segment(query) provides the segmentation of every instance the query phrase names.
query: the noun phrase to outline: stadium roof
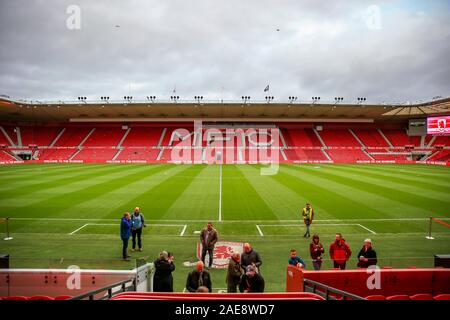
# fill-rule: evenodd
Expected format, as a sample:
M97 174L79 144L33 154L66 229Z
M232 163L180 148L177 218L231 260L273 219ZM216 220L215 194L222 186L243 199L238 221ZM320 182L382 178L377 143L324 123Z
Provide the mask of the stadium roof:
M393 121L435 115L450 114L450 98L442 98L428 102L397 104L377 104L318 102L257 102L227 101L160 101L156 100L140 101L125 100L121 101L67 101L47 102L14 100L4 97L0 97L0 121L55 121L59 122L120 121L190 121L194 119L200 119L214 121L223 121L300 122L345 122L349 121L368 122L391 120Z

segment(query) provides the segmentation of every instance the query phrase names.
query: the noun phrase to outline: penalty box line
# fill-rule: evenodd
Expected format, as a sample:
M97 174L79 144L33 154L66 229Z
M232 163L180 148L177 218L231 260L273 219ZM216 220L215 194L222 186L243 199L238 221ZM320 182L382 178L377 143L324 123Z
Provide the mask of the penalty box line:
M153 227L182 227L182 230L179 235L180 237L184 236L187 228L187 225L177 224L151 224L148 226ZM88 226L117 226L117 224L111 224L93 223L87 223L68 234L69 235L73 235L75 234L84 228Z
M303 225L296 225L288 224L290 225L282 224L265 224L261 225L256 225L257 230L260 236L264 237L264 233L262 231L261 227L300 227ZM315 226L357 226L375 235L377 235L377 233L361 224L315 224Z

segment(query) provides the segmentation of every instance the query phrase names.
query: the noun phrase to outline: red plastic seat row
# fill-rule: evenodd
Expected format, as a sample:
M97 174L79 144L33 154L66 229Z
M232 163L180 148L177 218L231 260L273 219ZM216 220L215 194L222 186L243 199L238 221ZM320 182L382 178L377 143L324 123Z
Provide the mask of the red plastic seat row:
M372 295L364 297L368 300L391 300L389 301L396 300L446 300L450 300L450 294L442 294L434 296L430 294L416 294L411 296L400 294L402 295L394 295L386 297L383 295Z
M4 297L0 297L0 300L14 301L21 300L23 301L26 300L66 300L70 298L72 298L72 296L68 295L62 295L54 297L52 297L44 295L38 295L34 296L14 296Z
M111 300L188 300L249 300L253 299L264 300L324 300L324 298L316 294L310 293L255 293L243 294L239 293L235 294L225 293L168 293L146 292L127 292L116 295Z

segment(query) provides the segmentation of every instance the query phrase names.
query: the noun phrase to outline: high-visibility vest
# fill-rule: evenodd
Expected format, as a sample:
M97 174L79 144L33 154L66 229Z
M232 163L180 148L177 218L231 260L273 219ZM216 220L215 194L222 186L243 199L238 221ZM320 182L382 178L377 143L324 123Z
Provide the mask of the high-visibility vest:
M303 207L302 214L305 219L313 220L312 219L313 210L312 206L309 210L305 207L304 209Z

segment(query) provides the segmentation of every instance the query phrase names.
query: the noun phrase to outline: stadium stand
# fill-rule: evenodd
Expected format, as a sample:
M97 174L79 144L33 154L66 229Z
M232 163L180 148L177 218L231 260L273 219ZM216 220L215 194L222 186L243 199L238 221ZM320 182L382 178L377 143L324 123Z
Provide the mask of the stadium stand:
M32 150L32 161L57 162L136 162L162 163L178 161L171 158L173 146L184 147L201 146L202 150L196 152L200 159L193 162L217 162L217 157L226 163L269 162L272 150L266 154L265 149L272 148L269 135L266 142L264 136L259 136L260 141L249 133L248 128L244 126L231 135L225 133L228 128L239 129L239 124L220 127L214 130L208 127L203 127L201 144L192 123L128 123L124 124L96 123L71 124L64 125L52 124L48 126L16 126L5 124L0 131L0 161L5 163L18 161L10 152L19 153L23 150ZM449 136L422 136L409 137L404 129L381 129L374 126L364 127L360 125L348 126L330 125L317 132L310 124L283 123L276 126L271 124L271 128L279 128L281 133L280 143L273 152L277 152L279 162L295 163L346 162L350 163L363 162L397 162L401 163L416 160L434 162L450 162ZM212 150L227 143L234 142L234 151ZM263 133L272 129L258 129L258 124L253 132ZM217 151L222 154L217 156Z

